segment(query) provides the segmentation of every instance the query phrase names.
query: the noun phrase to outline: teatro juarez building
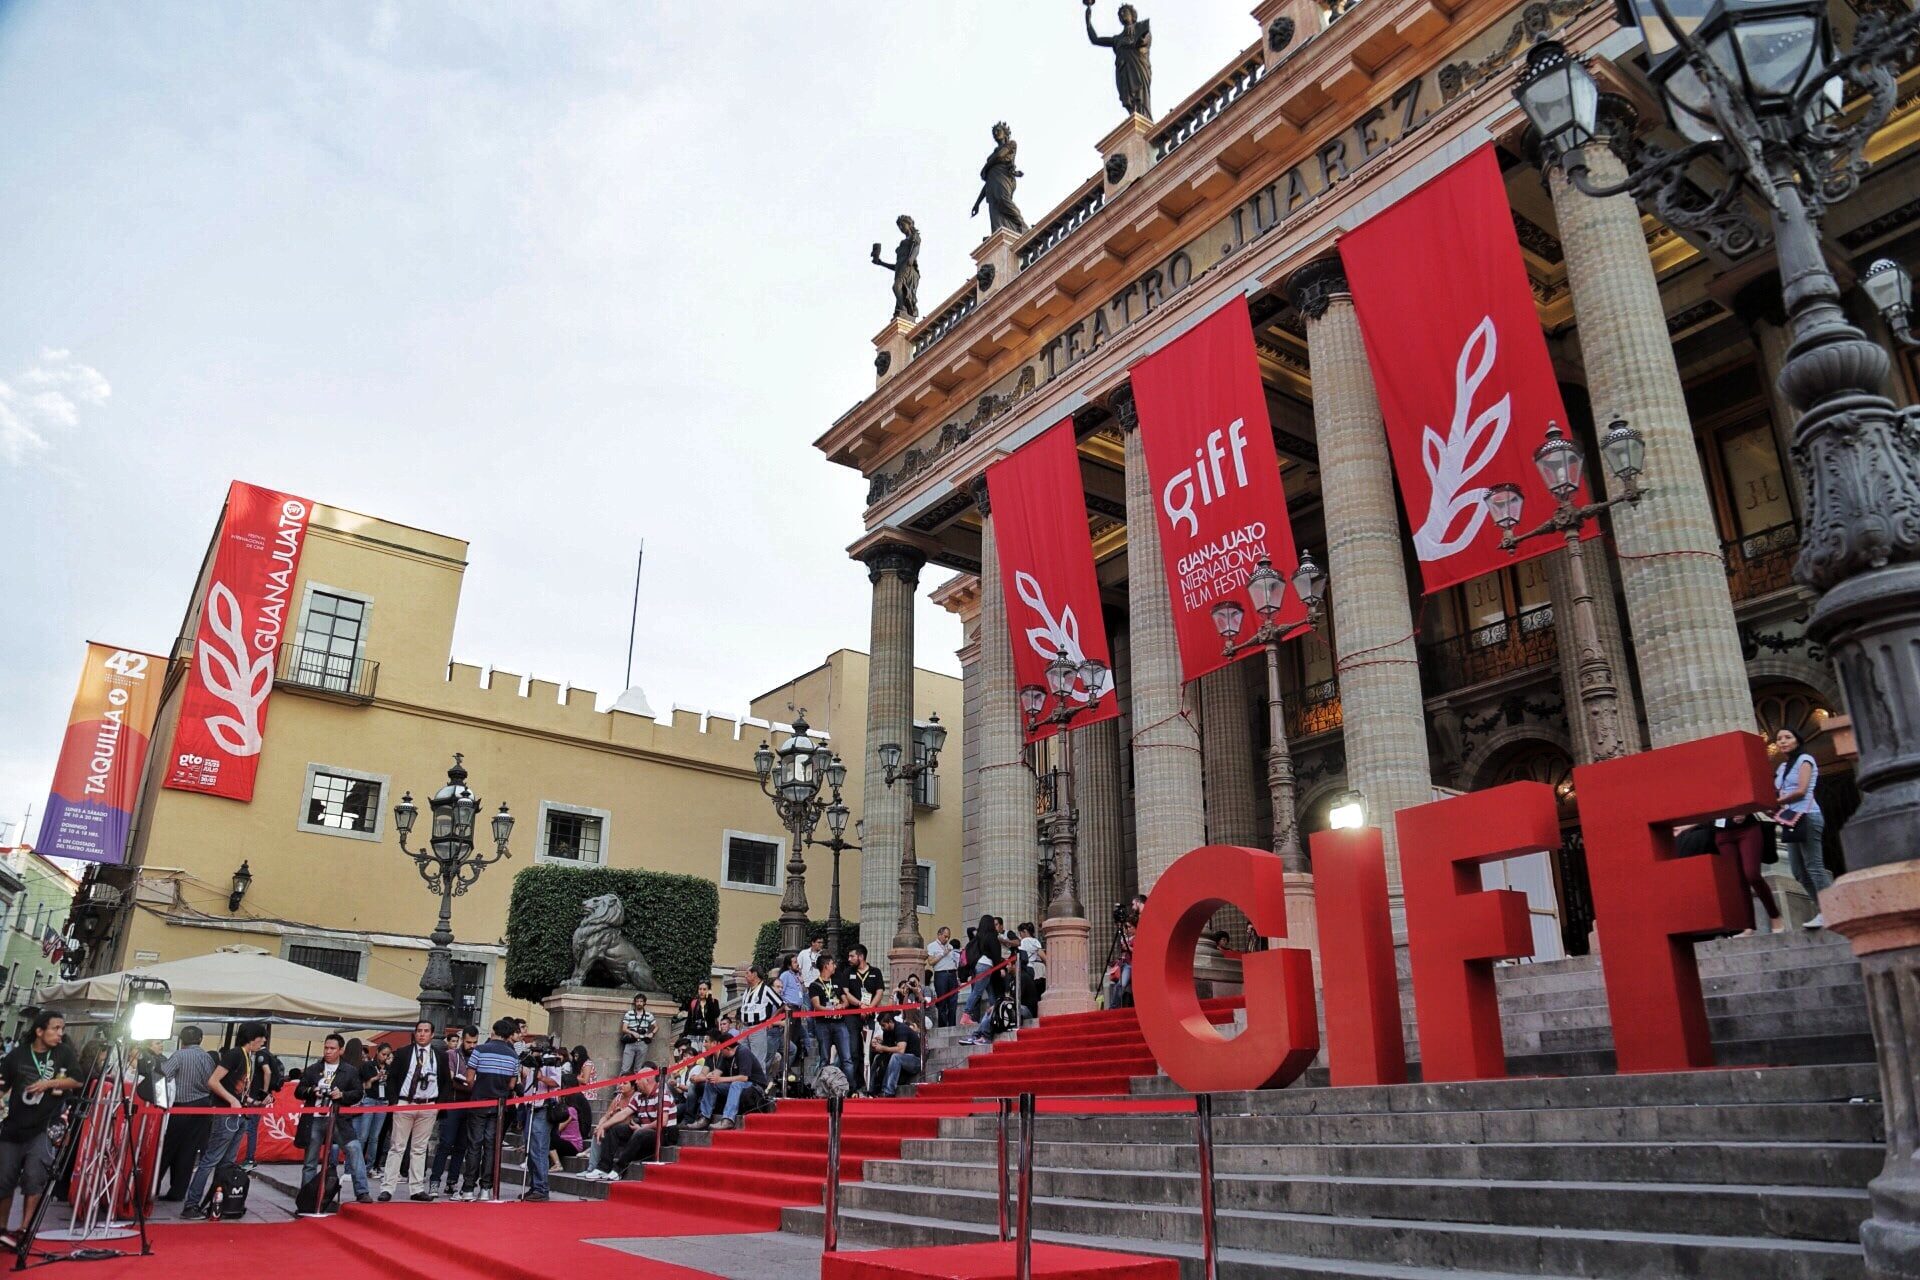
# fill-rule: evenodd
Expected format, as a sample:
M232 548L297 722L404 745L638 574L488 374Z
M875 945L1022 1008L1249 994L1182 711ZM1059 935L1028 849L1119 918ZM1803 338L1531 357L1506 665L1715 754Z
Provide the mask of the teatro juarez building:
M1336 246L1340 238L1482 148L1493 147L1553 375L1597 492L1611 490L1596 439L1618 417L1645 437L1644 502L1616 508L1585 554L1599 643L1616 681L1626 748L1658 747L1731 730L1795 728L1821 761L1829 863L1843 870L1835 833L1853 807L1847 726L1831 665L1803 628L1810 598L1790 577L1804 503L1787 460L1793 412L1773 387L1787 344L1771 247L1718 241L1644 213L1630 197L1591 198L1544 158L1512 91L1534 40L1549 34L1586 59L1601 86L1600 141L1584 149L1591 183L1615 180L1642 141L1677 142L1648 86L1639 35L1608 0L1364 0L1327 9L1315 0L1271 0L1256 7L1246 49L1224 51L1218 74L1168 110L1126 113L1099 142L1085 177L1050 211L1024 218L988 176L997 229L973 251L979 271L966 281L927 281L895 267L899 313L875 338L876 389L824 431L817 446L869 479L864 537L853 549L873 580L870 733L907 730L901 674L915 665L912 596L932 567L955 571L933 594L966 621L964 914L1040 920L1052 869L1036 835L1036 775L1023 760L1023 734L985 470L1064 420L1071 420L1122 714L1074 733L1080 877L1096 973L1111 936L1110 908L1200 843L1269 844L1276 796L1290 794L1301 833L1323 829L1336 802L1357 799L1387 831L1390 877L1395 870L1390 813L1445 793L1533 779L1559 787L1569 846L1505 870L1533 904L1537 957L1583 951L1589 926L1569 769L1595 755L1577 684L1572 588L1559 550L1425 594L1395 480L1370 355ZM1283 646L1281 692L1286 758L1273 760L1264 664L1242 661L1192 683L1181 680L1131 371L1244 296L1295 541L1328 571L1327 612L1314 634ZM1913 257L1920 105L1908 92L1866 153L1873 166L1859 195L1828 210L1824 242L1856 322L1884 339L1886 328L1853 283L1871 259ZM1780 863L1768 874L1796 924L1813 909ZM1120 93L1141 102L1140 53L1121 37ZM875 910L890 894L882 855L862 895ZM1549 424L1515 419L1509 429L1530 455ZM1159 42L1182 39L1178 7L1154 15ZM1893 371L1895 402L1912 398L1912 363ZM870 785L869 814L890 802ZM1843 38L1852 11L1834 6Z

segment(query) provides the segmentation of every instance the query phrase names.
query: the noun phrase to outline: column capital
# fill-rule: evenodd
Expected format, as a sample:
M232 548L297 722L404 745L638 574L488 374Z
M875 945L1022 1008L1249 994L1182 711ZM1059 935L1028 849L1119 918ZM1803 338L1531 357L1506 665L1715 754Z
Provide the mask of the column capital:
M1132 433L1138 426L1139 422L1137 408L1130 382L1124 382L1110 394L1109 406L1123 433Z
M969 481L967 491L975 507L983 517L991 518L989 489L984 473Z
M1324 317L1334 298L1352 296L1342 261L1336 254L1314 260L1294 271L1285 282L1285 291L1297 309L1310 319L1318 320Z
M868 566L870 581L877 583L888 573L896 574L909 586L917 586L920 570L927 564L928 556L918 548L901 543L882 541L857 553L857 558Z

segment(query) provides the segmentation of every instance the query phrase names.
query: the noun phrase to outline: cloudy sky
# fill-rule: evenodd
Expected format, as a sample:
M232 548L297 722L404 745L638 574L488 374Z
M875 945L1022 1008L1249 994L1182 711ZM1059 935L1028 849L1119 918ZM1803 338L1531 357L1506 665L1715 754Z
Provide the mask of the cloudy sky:
M1077 0L465 2L0 0L0 643L0 825L43 805L86 639L165 652L233 477L471 540L455 657L614 693L622 682L634 547L647 543L635 677L654 701L732 710L838 647L867 646L868 584L843 549L859 535L864 483L821 459L810 442L872 387L870 339L891 313L887 276L865 260L904 210L924 229L922 302L936 302L963 281L986 219L967 219L994 120L1008 119L1021 146L1023 208L1036 217L1096 170L1095 142L1120 120L1109 55L1086 45ZM1248 0L1145 0L1155 30L1155 103L1170 107L1257 38ZM922 598L920 662L951 672L958 625Z

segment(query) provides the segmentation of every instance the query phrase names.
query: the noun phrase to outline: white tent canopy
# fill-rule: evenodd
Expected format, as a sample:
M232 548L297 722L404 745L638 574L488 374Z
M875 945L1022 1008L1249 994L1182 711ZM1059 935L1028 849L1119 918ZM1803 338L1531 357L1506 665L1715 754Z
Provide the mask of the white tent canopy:
M84 1004L112 1006L118 998L123 977L130 975L162 980L169 985L181 1021L192 1021L194 1013L330 1020L348 1026L410 1025L418 1015L418 1002L268 955L257 948L238 946L183 960L140 966L129 970L92 976L56 985L42 995L41 1004L59 1007Z

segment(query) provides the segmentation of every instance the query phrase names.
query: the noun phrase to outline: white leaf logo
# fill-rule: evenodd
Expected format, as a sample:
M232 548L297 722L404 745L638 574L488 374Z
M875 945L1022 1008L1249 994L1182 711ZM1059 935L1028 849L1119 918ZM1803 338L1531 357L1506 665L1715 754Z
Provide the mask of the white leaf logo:
M249 654L241 627L240 606L235 596L224 584L216 581L210 589L208 603L211 630L225 648L206 642L198 648L199 673L208 690L234 710L234 716L210 716L204 720L212 737L223 750L234 756L252 756L260 753L263 738L259 723L261 710L271 689L273 654L267 653L254 660Z
M1063 651L1076 666L1086 658L1081 645L1079 623L1071 607L1064 608L1057 618L1045 598L1043 589L1032 575L1023 570L1015 573L1016 591L1020 599L1035 611L1043 625L1027 629L1025 635L1033 650L1050 663ZM1083 703L1105 695L1114 686L1110 670L1102 676L1099 689L1089 691L1077 685L1071 697Z
M1505 395L1467 422L1476 397L1491 371L1497 354L1497 332L1489 316L1482 319L1463 345L1456 367L1456 402L1451 428L1444 439L1429 426L1422 430L1422 459L1431 487L1430 507L1424 521L1413 537L1419 559L1433 561L1455 554L1475 540L1487 517L1484 501L1486 486L1467 487L1498 453L1510 423L1511 395ZM1464 512L1465 524L1456 529Z

